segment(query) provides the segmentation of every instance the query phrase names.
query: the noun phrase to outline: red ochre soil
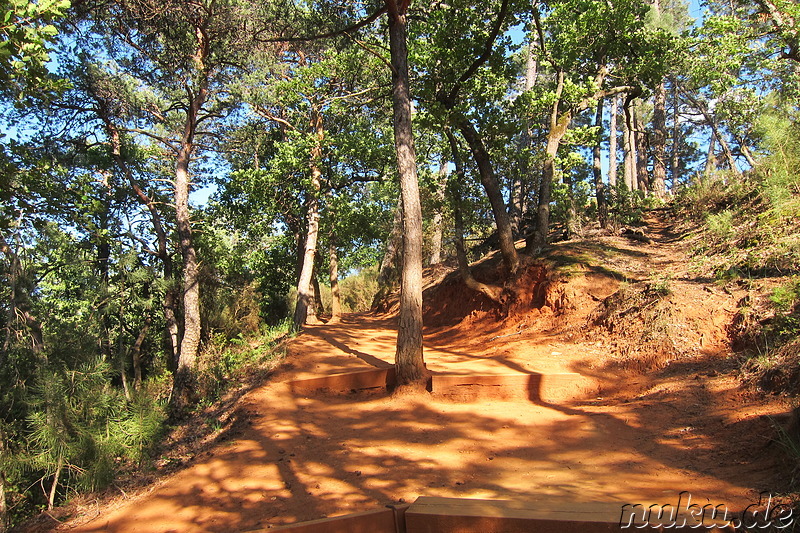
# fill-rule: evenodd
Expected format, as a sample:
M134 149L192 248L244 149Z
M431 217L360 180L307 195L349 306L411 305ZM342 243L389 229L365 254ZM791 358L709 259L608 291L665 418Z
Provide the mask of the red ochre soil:
M547 502L677 503L680 491L691 491L694 503L724 503L734 511L756 502L760 491L778 492L786 487L786 471L770 418L790 411L786 402L743 390L733 369L725 333L741 294L717 289L712 280L696 279L685 253L686 244L671 234L664 220L652 219L648 231L655 241L651 246L614 236L599 236L586 241L559 244L548 256L547 268L538 263L526 269L517 282L518 298L502 310L472 293L442 271L430 272L426 301L425 358L430 371L464 375L577 372L595 381L592 394L561 402L535 402L523 397L466 401L430 394L389 396L380 390L338 394L323 391L293 395L287 381L391 365L397 321L393 315L347 315L339 324L310 326L290 344L284 364L262 385L242 397L231 420L214 445L193 458L185 468L137 491L100 504L82 506L81 516L58 526L56 530L131 532L245 531L412 502L421 495ZM629 346L623 359L624 340L604 330L587 326L587 317L620 286L620 279L629 284L655 279L670 280L669 304L681 312L671 318L682 332L669 365L643 376L629 370L638 354ZM499 268L496 258L475 266L475 276L487 282Z

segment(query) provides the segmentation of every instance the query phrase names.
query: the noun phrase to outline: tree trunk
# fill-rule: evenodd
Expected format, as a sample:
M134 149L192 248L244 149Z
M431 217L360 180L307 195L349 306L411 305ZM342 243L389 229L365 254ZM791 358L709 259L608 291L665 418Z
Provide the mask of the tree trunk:
M654 195L658 198L663 199L666 195L666 147L667 137L666 114L666 84L663 79L656 89L654 101L653 120L653 140L652 144L653 158L653 167L652 188Z
M601 149L602 141L602 135L598 135L597 141L593 149L593 172L598 218L601 229L607 227L607 219L608 211L606 199L606 192L602 177ZM604 99L598 99L595 120L595 125L602 133L603 119Z
M379 287L383 288L387 287L397 279L398 269L397 270L399 252L402 246L403 224L403 218L402 197L394 210L392 227L385 252L381 263L377 280Z
M526 121L526 126L522 136L521 149L523 156L523 163L520 172L514 174L512 181L511 192L509 199L508 211L514 235L520 235L523 231L523 215L528 211L528 194L534 181L532 174L533 170L529 154L532 148L534 132L533 133L534 121L529 118ZM526 52L526 60L525 91L530 91L535 87L538 77L538 65L535 52L535 42L531 41Z
M321 172L320 165L323 130L322 125L322 117L317 112L314 121L314 125L317 141L312 149L310 161L311 179L311 186L307 198L307 228L302 267L297 286L297 301L295 309L293 325L294 329L299 330L305 323L316 323L316 316L314 306L314 294L312 285L319 228L319 194L321 187Z
M675 87L675 81L672 82L673 104L672 117L673 125L672 123L671 164L671 192L673 195L677 193L679 184L680 160L680 147L682 143L679 116L679 105L678 92Z
M537 210L537 227L531 237L526 244L526 250L530 253L536 248L540 248L546 245L549 226L550 205L553 181L555 177L555 161L560 143L566 133L572 118L571 110L559 115L559 106L564 87L564 70L558 69L555 100L552 106L541 182Z
M746 144L743 136L738 135L734 135L735 140L739 143L740 151L744 157L750 167L751 168L755 167L756 163L755 159L752 153L749 148Z
M636 153L635 136L633 133L633 112L627 99L624 106L625 117L623 134L624 142L624 182L629 191L635 190L636 186Z
M650 193L650 187L648 171L648 140L643 124L642 115L641 102L637 101L634 111L634 134L636 141L636 179L639 190L646 194Z
M201 337L199 264L192 236L192 225L189 204L190 181L189 168L193 146L192 138L194 134L195 124L193 118L186 122L187 133L178 155L175 185L176 224L183 261L183 334L180 345L176 379L177 392L185 392L180 389L190 383L198 352Z
M59 455L56 467L48 497L48 505L47 510L52 511L54 507L56 494L57 494L58 482L64 465L63 462L63 457Z
M444 157L440 165L438 180L436 184L436 206L432 222L431 254L430 259L430 264L435 265L441 262L441 258L443 234L443 214L447 181L447 162Z
M737 173L739 172L734 159L733 154L725 138L720 131L717 122L704 102L695 98L690 94L684 91L684 94L701 113L707 123L710 127L714 136L722 149L726 161L729 167L732 171Z
M340 292L338 278L338 257L336 241L332 234L329 239L329 278L331 290L331 318L328 324L334 324L339 322L342 314Z
M409 83L406 10L409 3L405 0L399 4L394 0L385 0L388 11L393 90L392 91L394 135L403 210L403 246L400 307L395 364L398 386L418 385L424 383L427 373L424 365L422 337L422 217L412 127L412 109Z
M615 188L617 183L617 173L618 165L617 161L618 157L617 138L617 132L618 102L619 97L615 95L616 96L612 96L610 117L609 134L609 158L608 181L610 188Z
M200 86L191 98L186 117L176 164L174 188L174 199L176 214L176 226L183 263L183 336L181 340L171 402L174 410L179 411L193 400L194 373L201 337L200 288L200 274L199 263L192 235L192 225L189 201L191 182L189 168L195 146L194 141L200 117L200 113L208 95L208 73L203 64L209 53L208 43L203 33L198 31L198 47L195 59L201 79Z
M103 112L106 108L100 104L100 117L103 121L111 141L112 157L117 165L121 169L140 204L147 208L156 237L157 249L157 256L161 261L163 275L167 285L162 303L162 307L165 319L165 336L170 356L168 367L173 371L177 369L178 361L180 332L178 319L179 297L174 277L174 265L168 247L168 237L163 225L161 216L154 201L148 196L137 182L122 154L122 140L118 129L108 114Z
M152 318L148 316L133 345L131 354L133 371L134 373L134 382L133 384L134 390L138 391L141 389L142 381L142 373L141 360L142 346L146 338L147 333L152 322Z
M457 140L450 130L446 129L445 133L451 148L452 156L455 167L455 178L451 182L449 188L454 217L455 245L459 272L466 286L471 289L481 293L496 302L500 302L502 292L501 288L484 284L475 280L471 273L464 243L464 228L461 207L461 187L464 180L464 171Z
M471 150L479 170L481 181L491 205L497 229L499 244L504 263L510 272L516 272L519 262L514 242L510 220L506 211L499 183L496 178L490 158L481 138L468 119L461 115L458 119L458 126Z
M716 135L712 134L709 141L706 160L704 171L704 175L709 176L715 171L717 167L716 152Z
M471 150L474 159L478 167L482 184L490 203L496 224L500 249L504 264L511 273L515 272L519 264L519 260L515 245L510 220L505 205L499 183L497 179L488 153L478 133L468 119L464 116L458 116L458 125L460 130Z
M6 480L4 471L0 468L0 533L6 533L9 525L8 512L5 488ZM4 456L6 452L5 443L5 434L0 426L0 465L4 460Z
M323 305L318 273L320 268L319 261L321 255L317 252L315 255L315 265L311 280L314 300L312 304L309 308L309 313L307 323L319 323L319 317L325 313L324 305Z

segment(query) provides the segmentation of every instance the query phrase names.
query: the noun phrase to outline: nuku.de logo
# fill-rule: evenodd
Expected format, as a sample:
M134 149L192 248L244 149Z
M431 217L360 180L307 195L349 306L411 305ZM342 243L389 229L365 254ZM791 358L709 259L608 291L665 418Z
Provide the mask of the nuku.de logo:
M709 503L702 505L692 502L692 495L687 491L683 491L678 494L678 503L644 505L639 503L622 505L619 525L621 529L632 528L701 528L710 529L734 527L738 531L741 527L748 530L772 528L783 529L794 524L793 508L787 504L775 503L771 493L763 492L759 495L759 501L748 506L742 511L738 513L730 511L726 504L717 504Z

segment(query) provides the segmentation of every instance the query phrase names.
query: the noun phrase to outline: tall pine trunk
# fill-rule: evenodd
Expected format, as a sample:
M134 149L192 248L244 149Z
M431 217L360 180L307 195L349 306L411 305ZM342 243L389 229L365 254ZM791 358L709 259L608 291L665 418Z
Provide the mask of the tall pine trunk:
M625 116L623 135L624 139L624 183L630 192L636 189L637 174L636 169L636 141L634 133L634 128L633 111L627 99L624 106Z
M400 311L395 361L397 384L401 386L425 383L426 373L423 358L422 329L423 324L422 309L422 218L412 125L412 111L409 81L407 39L407 26L406 11L409 1L385 0L388 10L392 80L393 124L403 212L403 247L400 304Z
M609 187L613 189L617 183L618 157L617 121L618 115L618 96L612 96L611 105L609 129L609 158L608 179Z
M196 52L193 57L200 82L195 92L187 88L189 103L177 157L174 186L174 199L176 214L176 226L183 263L183 335L180 345L171 401L174 410L179 411L193 401L195 376L194 372L201 339L200 276L199 262L193 240L191 214L189 204L191 181L189 169L195 147L195 138L200 120L200 114L208 96L209 73L205 63L210 53L208 38L203 28L198 27L196 33L198 39Z
M653 117L653 138L652 142L653 164L652 191L655 196L663 199L666 195L666 148L667 136L666 113L666 83L662 80L655 91Z
M607 219L608 211L606 199L606 192L602 177L601 150L602 136L598 135L597 141L593 149L593 173L598 217L598 221L601 228L605 228L607 224ZM599 131L603 131L603 120L604 98L599 98L597 104L595 120L595 125Z
M671 86L673 98L672 121L671 159L671 192L673 195L678 192L680 165L680 147L682 143L679 115L679 96L673 80Z

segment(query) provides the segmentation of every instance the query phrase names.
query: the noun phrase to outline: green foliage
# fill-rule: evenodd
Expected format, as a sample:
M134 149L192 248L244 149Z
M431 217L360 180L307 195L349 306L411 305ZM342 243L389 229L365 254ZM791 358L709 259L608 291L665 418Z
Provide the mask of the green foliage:
M261 327L257 332L245 335L241 333L232 339L222 334L218 334L208 341L204 347L200 360L197 377L200 400L198 407L203 407L211 404L220 399L224 393L241 382L245 382L268 372L283 355L280 344L292 334L292 320L288 317L274 325Z
M642 191L636 190L631 191L624 182L618 182L616 186L607 188L607 197L609 221L612 226L638 225L642 223L646 204L646 198Z
M734 228L734 221L733 223L734 214L732 210L727 209L717 213L709 213L706 218L706 225L713 238L718 241L727 239L733 234Z
M80 488L91 490L103 487L111 481L122 460L141 462L148 447L160 433L165 416L163 407L145 395L138 396L130 403L116 390L109 386L111 367L105 362L97 360L80 365L77 369L57 368L41 368L31 394L31 410L28 416L29 435L28 444L20 459L27 468L32 469L51 484L57 482L55 489L60 496L65 496L68 489Z
M65 88L65 83L54 79L48 75L46 65L49 59L50 48L58 32L53 23L64 16L66 11L70 6L70 0L41 0L36 2L25 0L0 0L0 94L17 97L33 93L43 94L49 91Z

